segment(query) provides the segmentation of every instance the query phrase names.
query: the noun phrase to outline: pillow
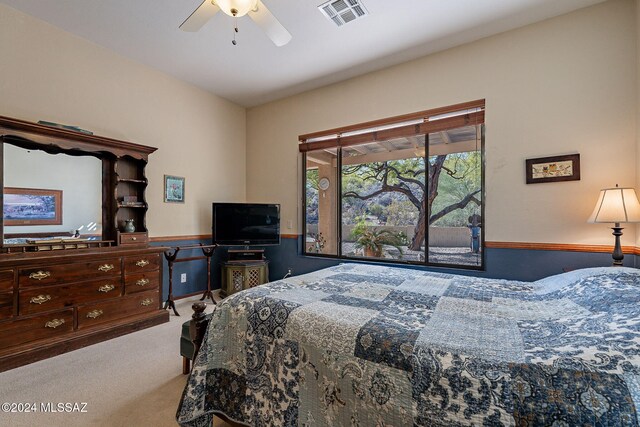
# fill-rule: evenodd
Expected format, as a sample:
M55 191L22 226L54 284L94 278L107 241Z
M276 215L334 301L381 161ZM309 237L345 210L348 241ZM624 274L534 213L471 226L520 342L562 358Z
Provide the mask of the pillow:
M622 273L622 272L640 275L640 270L634 268L624 267L593 267L591 268L587 268L579 269L551 276L535 281L534 283L539 286L538 293L544 293L553 292L587 277L601 275L608 275Z

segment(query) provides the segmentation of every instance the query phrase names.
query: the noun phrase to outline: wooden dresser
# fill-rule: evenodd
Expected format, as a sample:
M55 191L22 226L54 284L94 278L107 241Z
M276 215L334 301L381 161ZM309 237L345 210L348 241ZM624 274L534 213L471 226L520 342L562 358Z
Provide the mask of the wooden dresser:
M101 196L101 219L91 218L100 233L58 239L62 230L73 230L78 222L61 220L56 228L30 233L23 226L19 234L0 217L0 372L168 321L170 313L162 308L162 253L169 248L149 246L146 224L147 205L145 195L148 182L144 172L149 156L156 148L4 117L0 117L0 188L4 188L5 163L4 152L7 144L30 151L38 150L56 156L91 156L99 159L97 174L101 180L92 191ZM62 211L80 211L71 197L61 196ZM70 167L58 172L72 176L71 182L84 179ZM34 176L40 174L38 168L28 164L20 166ZM74 195L74 186L64 189L66 195ZM135 224L134 230L124 226L128 221ZM4 205L3 190L0 194L0 205ZM47 185L47 176L43 176L43 185Z
M164 322L168 321L169 312L161 310L162 248L126 249L115 247L98 250L61 251L53 256L40 253L27 253L0 260L0 371L5 370Z

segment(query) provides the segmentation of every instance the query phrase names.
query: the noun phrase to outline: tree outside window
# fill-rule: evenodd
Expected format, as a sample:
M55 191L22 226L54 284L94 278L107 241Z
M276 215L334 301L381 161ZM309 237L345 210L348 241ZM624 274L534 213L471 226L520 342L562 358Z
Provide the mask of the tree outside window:
M313 150L306 153L305 195L306 253L330 255L347 258L478 268L482 267L483 237L483 174L482 125L473 124L421 134L403 135L395 138L366 140L363 136L361 143Z

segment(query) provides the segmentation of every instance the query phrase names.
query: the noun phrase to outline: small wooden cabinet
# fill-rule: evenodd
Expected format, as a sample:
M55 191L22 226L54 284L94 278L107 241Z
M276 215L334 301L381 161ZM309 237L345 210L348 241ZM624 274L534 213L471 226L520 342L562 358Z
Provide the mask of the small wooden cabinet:
M222 263L222 283L221 296L225 297L239 291L263 284L269 282L268 265L268 260L261 260L259 261L230 261Z

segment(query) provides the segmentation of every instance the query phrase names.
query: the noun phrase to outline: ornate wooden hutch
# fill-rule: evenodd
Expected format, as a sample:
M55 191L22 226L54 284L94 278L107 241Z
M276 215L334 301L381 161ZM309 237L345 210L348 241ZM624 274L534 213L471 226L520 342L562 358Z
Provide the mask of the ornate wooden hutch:
M102 183L95 191L102 194L102 234L85 240L81 236L46 236L38 232L36 238L22 241L7 240L7 228L0 218L1 245L0 250L0 371L9 369L168 321L169 313L162 309L162 252L168 248L149 246L145 218L148 207L145 198L146 180L145 169L149 156L155 148L0 116L0 183L4 189L4 146L8 144L30 150L41 150L47 153L97 157L101 163ZM135 232L124 232L124 222L134 219ZM74 173L63 169L60 173Z

